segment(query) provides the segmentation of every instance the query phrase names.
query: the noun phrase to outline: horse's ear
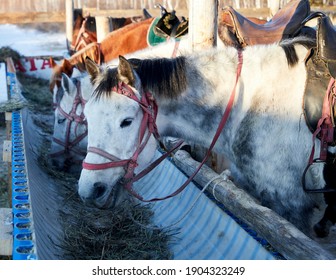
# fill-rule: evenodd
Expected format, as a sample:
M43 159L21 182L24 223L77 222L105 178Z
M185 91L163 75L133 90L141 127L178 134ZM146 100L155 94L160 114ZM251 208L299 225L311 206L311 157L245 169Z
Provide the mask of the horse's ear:
M148 19L153 17L148 11L148 10L144 8L143 11L143 15L144 19Z
M72 81L69 76L64 73L62 73L62 75L61 84L64 89L64 93L67 94L71 95L74 91L74 89L73 89L75 86L73 82Z
M131 65L127 59L122 56L119 56L118 76L118 79L126 84L133 86L134 86L135 82L135 78L132 66Z
M52 69L53 68L57 66L57 65L53 58L51 56L49 59L49 63Z
M73 71L74 65L71 64L69 60L65 59L63 59L62 64L62 72L64 73L70 77L72 75Z
M92 60L88 57L85 60L85 64L86 70L90 76L91 78L91 82L93 83L96 79L100 72L100 67Z

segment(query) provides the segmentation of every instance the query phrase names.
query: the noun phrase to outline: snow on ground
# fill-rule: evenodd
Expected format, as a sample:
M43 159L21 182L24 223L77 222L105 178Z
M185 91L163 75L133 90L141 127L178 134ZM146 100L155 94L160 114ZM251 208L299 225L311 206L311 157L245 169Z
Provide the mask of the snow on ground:
M66 37L65 33L59 32L60 33L52 32L41 32L34 29L22 28L15 25L9 24L0 25L0 47L8 46L17 51L22 55L27 56L51 55L58 56L62 56L67 53L66 42Z

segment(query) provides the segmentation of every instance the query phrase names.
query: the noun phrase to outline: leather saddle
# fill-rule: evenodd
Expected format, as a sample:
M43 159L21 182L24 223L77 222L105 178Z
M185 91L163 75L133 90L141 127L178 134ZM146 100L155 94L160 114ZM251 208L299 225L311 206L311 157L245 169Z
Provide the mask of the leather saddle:
M307 17L302 24L304 24L310 20L317 17L318 19L316 38L316 47L312 49L307 57L306 62L307 75L306 86L303 103L303 107L306 120L308 126L313 133L316 130L318 121L322 115L322 110L323 100L331 78L336 79L336 30L328 16L320 12L316 12ZM336 104L331 104L331 114L334 127L336 122ZM334 139L336 139L336 135L334 133Z
M306 192L315 193L323 192L321 193L336 192L332 177L335 176L330 174L325 170L336 170L335 154L328 151L328 146L336 146L336 133L335 129L336 117L336 86L333 80L336 78L336 51L334 47L336 43L336 31L329 17L321 12L316 12L308 16L303 22L302 25L314 18L318 18L316 34L316 46L311 49L306 59L306 68L307 72L306 85L303 100L303 111L306 122L313 135L320 139L320 154L318 158L314 158L314 145L315 141L313 139L313 147L308 164L302 176L302 182L303 188ZM306 177L310 169L317 164L324 164L324 178L326 182L325 188L320 189L308 188L306 184ZM327 111L329 116L325 118Z
M284 39L293 37L298 35L298 33L303 26L301 24L304 19L310 14L310 7L309 0L292 0L276 13L271 20L261 24L256 23L250 19L245 17L239 13L230 6L224 7L219 16L219 22L218 26L220 39L227 45L233 46L237 48L243 48L248 45L265 44L269 44L280 41Z

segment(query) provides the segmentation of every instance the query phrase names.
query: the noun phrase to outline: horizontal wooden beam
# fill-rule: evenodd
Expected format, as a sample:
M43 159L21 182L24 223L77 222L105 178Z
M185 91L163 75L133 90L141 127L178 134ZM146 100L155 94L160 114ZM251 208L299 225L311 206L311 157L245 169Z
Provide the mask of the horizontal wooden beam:
M113 10L98 10L94 8L83 8L83 15L99 16L120 17L128 17L139 16L143 15L143 10L141 9L133 9ZM147 9L148 12L154 17L159 17L161 13L160 9ZM177 10L175 14L179 17L183 16L188 17L188 10Z
M57 11L53 12L12 12L0 13L0 24L4 24L8 23L12 24L31 23L57 23L55 22L65 23L65 11ZM142 15L143 11L140 9L107 10L97 10L94 8L83 8L83 15L89 14L92 16L100 16L123 17L129 17ZM266 18L271 14L269 8L242 8L236 10L245 16L251 17ZM336 13L336 7L315 7L311 9L314 11L321 11L332 14ZM188 18L189 14L188 10L177 10L176 14L179 17L183 16ZM156 17L160 16L160 9L148 9L148 11L151 15Z
M204 186L210 182L207 189L220 202L234 215L253 229L262 237L266 239L275 249L287 259L298 260L312 260L333 259L336 257L321 247L318 243L305 235L294 226L271 210L259 204L257 200L253 198L244 191L236 186L229 180L213 180L219 175L208 167L204 165L194 179L199 185ZM178 151L174 156L174 162L179 168L189 176L194 173L200 162L194 161L186 151Z
M126 17L139 16L143 14L143 11L140 9L134 10L134 9L112 10L97 10L94 8L83 8L83 14L85 15L89 14L92 16L101 16L122 17ZM270 9L268 8L244 8L240 9L237 9L237 11L245 16L254 17L261 17L266 18L270 13ZM159 17L161 12L160 9L149 9L147 10L152 16ZM177 10L176 13L177 16L180 17L182 16L187 17L189 16L189 11L184 9L185 10Z
M0 24L4 24L8 23L12 24L33 23L50 23L61 22L65 23L65 12L28 12L30 13L22 12L10 12L6 13L0 13Z

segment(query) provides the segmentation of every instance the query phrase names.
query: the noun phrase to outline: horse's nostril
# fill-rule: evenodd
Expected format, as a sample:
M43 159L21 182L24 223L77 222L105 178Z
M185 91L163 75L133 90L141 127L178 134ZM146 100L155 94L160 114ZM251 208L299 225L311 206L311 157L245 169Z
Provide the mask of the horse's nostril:
M105 184L101 182L98 182L94 183L94 199L98 198L104 195L104 194L106 190L106 184Z

